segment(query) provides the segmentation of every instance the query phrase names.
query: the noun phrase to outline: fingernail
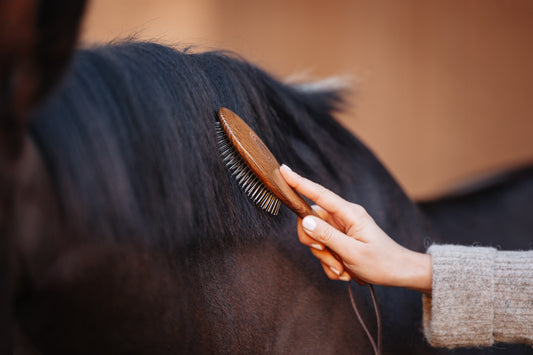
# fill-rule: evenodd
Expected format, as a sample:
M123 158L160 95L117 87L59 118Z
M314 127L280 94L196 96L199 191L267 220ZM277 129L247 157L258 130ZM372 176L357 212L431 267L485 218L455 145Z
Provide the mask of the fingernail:
M325 250L324 249L324 247L322 245L318 244L311 244L310 246L315 249L321 251Z
M329 266L330 270L336 274L338 276L340 276L340 271L335 268L331 266Z
M307 216L303 219L302 224L303 228L309 231L313 231L316 227L316 222L315 222L313 217L309 216Z
M344 281L350 281L351 277L348 275L344 275L338 278L341 280Z
M288 171L292 171L292 169L288 166L286 164L282 164L280 167L280 169L284 169Z

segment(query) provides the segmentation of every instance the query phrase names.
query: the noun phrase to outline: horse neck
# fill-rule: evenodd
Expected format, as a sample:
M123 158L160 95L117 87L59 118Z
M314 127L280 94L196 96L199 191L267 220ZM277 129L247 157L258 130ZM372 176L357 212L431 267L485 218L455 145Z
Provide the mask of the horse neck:
M355 192L351 194L347 193L348 199L365 207L376 222L386 233L401 244L408 248L419 251L425 250L427 241L434 236L430 224L419 208L407 195L382 164L370 153L367 157L364 171L358 169L357 173L358 177L354 185L347 189ZM353 195L353 199L348 198Z

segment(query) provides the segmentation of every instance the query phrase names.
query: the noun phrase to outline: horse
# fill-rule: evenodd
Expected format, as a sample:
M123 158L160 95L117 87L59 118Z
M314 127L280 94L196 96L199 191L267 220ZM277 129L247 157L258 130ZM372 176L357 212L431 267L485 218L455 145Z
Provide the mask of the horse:
M445 239L448 243L477 244L487 245L509 250L527 250L532 249L531 232L533 228L533 221L530 217L528 211L533 199L533 166L526 165L521 167L489 174L432 200L418 201L419 207L427 218L431 221L433 230Z
M327 279L309 251L297 241L295 215L283 206L276 217L265 213L244 195L221 161L217 148L215 128L217 108L226 106L247 121L279 160L349 200L362 204L389 235L410 249L423 251L428 237L434 242L445 242L435 227L448 225L450 221L411 201L371 151L334 119L334 113L343 107L342 91L282 83L260 69L231 53L179 50L154 43L126 42L75 50L74 37L83 5L64 8L71 15L66 22L40 21L41 27L63 25L61 33L45 39L54 51L48 56L40 40L25 42L29 49L0 54L3 64L9 59L8 74L2 76L3 100L0 153L2 250L1 349L18 353L142 353L303 353L368 354L373 349L353 313L344 283ZM447 353L445 349L432 349L421 334L421 301L418 292L394 288L376 287L383 323L383 352L392 354ZM364 319L373 330L377 326L368 292L354 284L355 298ZM522 353L528 350L521 346L497 346L492 352ZM59 59L53 72L46 70L52 56ZM461 349L455 353L482 353L479 349Z

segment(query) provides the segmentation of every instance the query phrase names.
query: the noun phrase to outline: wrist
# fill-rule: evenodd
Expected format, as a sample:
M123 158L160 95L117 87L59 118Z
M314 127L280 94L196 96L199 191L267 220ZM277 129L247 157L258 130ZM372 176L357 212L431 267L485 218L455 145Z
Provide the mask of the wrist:
M414 290L425 293L431 293L432 287L432 264L431 255L407 250L403 264L402 272L398 279L397 286Z

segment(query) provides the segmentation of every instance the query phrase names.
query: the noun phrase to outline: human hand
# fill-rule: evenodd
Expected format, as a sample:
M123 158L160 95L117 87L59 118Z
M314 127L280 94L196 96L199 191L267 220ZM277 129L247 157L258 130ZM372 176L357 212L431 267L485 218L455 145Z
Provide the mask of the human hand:
M297 231L301 243L310 247L311 251L320 261L327 276L331 279L348 281L345 271L360 283L369 283L387 286L398 286L426 292L431 292L432 274L431 259L430 255L415 252L403 247L390 238L375 222L362 206L348 202L329 190L299 175L285 165L281 165L280 172L290 186L313 201L319 206L312 206L322 219L312 216L307 216L298 222ZM341 260L334 257L328 249L337 254Z

